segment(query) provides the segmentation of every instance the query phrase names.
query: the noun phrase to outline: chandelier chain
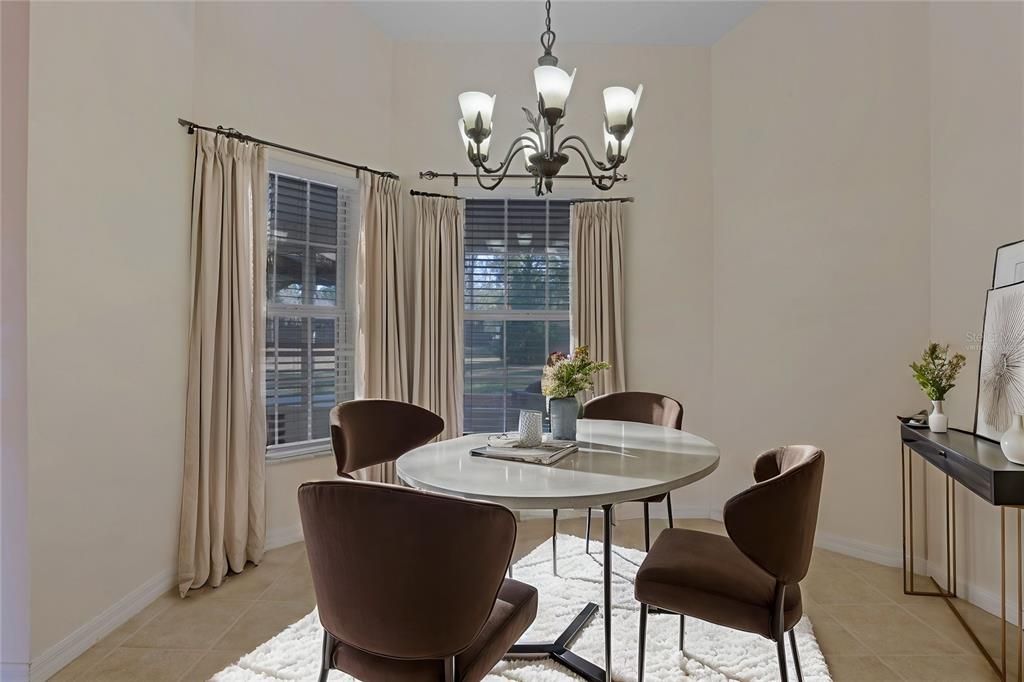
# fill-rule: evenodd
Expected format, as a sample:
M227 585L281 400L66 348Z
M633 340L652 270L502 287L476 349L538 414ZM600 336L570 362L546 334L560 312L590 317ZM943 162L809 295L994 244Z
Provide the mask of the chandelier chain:
M545 4L546 16L545 24L546 30L541 34L540 41L546 55L551 55L554 42L555 42L556 34L551 29L551 0L546 0Z

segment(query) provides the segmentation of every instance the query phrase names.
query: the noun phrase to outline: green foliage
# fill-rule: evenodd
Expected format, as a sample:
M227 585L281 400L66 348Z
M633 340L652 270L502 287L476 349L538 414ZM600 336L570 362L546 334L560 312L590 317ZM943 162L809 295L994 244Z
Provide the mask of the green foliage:
M562 353L552 353L549 357L543 371L542 384L542 391L545 396L556 399L575 397L579 393L593 388L593 375L600 371L608 369L612 366L608 362L590 360L589 349L586 345L576 348L571 358Z
M955 386L954 381L966 362L965 356L959 353L949 357L949 345L941 346L937 343L931 342L922 355L920 362L914 362L909 365L913 371L914 377L930 400L944 400L947 393Z

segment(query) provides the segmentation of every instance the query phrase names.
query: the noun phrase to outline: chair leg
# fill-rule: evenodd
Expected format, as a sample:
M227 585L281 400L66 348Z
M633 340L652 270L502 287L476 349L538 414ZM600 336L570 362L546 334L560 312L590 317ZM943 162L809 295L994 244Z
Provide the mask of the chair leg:
M780 672L780 678L781 682L788 682L788 673L785 650L785 638L783 636L776 640Z
M586 535L585 546L585 552L589 555L589 545L590 543L591 529L592 509L588 507L587 510Z
M648 610L648 605L641 602L640 607L639 633L638 644L638 674L637 678L638 682L643 682L644 676L645 659L646 637Z
M445 682L457 682L455 663L455 656L451 656L444 659L445 677Z
M679 641L679 650L685 654L685 614L680 614Z
M795 635L795 629L790 629L789 634L790 644L798 681L799 682L803 682L802 674Z
M329 673L332 667L333 661L333 654L335 643L333 636L324 629L323 637L322 652L322 663L319 678L319 682L327 682Z
M650 552L650 520L649 505L648 501L643 503L644 519L644 531L645 551Z
M553 574L557 575L557 528L558 510L553 508L552 513L553 524L552 529L552 566Z
M669 529L674 528L674 524L672 507L672 503L671 492L666 496L666 500L668 519L668 525Z

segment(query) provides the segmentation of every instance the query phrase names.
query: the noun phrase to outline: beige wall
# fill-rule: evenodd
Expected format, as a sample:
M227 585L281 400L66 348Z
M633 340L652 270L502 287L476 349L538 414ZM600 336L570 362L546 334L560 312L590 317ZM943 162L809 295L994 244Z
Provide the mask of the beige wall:
M27 585L30 580L28 537L27 357L27 164L29 37L29 7L27 2L7 2L0 5L0 605L0 680L18 680L27 678L30 658L30 609Z
M895 415L920 406L922 400L905 367L927 342L929 326L929 179L927 7L908 3L798 3L766 5L712 48L712 106L715 227L714 439L722 448L722 464L714 479L718 501L749 484L754 455L777 444L809 441L827 452L826 477L819 526L819 541L883 558L899 546L899 488Z
M193 7L189 4L38 4L32 5L29 124L29 442L32 652L34 658L139 586L174 569L180 497L188 286L188 237L192 153L174 119L192 108Z
M565 132L579 134L591 144L601 145L602 88L618 84L634 88L642 81L645 95L637 118L638 132L625 170L631 179L609 191L608 196L635 196L636 203L628 205L625 244L626 296L626 366L628 388L663 392L678 397L685 406L684 425L694 432L708 434L711 428L712 231L710 157L710 54L707 48L620 46L616 47L567 44L560 38L556 51L562 67L578 70L568 106ZM402 123L394 129L395 161L405 185L435 192L453 192L451 180L418 181L417 172L427 169L464 172L471 169L457 135L458 93L467 90L484 90L497 94L493 154L498 157L527 125L521 107L535 104L532 70L540 53L537 45L444 45L412 43L395 46L394 106ZM676 511L706 512L709 486L705 483L675 494ZM556 180L555 195L565 197L591 196L594 192L587 182ZM508 180L496 194L529 191L529 182ZM473 178L465 178L455 192L466 197L481 193ZM582 173L582 165L574 157L564 173ZM661 504L652 513L664 513Z
M57 644L135 590L174 572L179 512L188 298L188 239L193 142L175 122L177 117L234 126L262 137L383 168L390 166L391 46L356 10L338 3L150 3L43 3L32 7L29 211L30 466L33 656L60 654ZM324 457L267 465L268 540L293 540L299 524L294 492L300 482L333 475L333 460ZM287 49L266 49L287 42Z
M930 186L931 237L931 337L968 355L968 365L947 401L951 427L971 429L973 424L985 292L991 283L995 247L1024 237L1024 13L1021 3L936 3L929 10L931 147ZM998 609L999 513L961 488L959 496L960 579L970 598L992 609ZM929 493L937 503L931 505L930 539L940 576L945 574L942 558L944 520L941 479L932 472Z

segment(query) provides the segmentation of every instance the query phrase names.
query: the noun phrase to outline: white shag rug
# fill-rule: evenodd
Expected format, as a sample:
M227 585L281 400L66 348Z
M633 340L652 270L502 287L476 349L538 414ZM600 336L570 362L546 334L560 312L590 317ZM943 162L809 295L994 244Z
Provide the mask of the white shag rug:
M652 682L712 681L717 682L766 682L779 679L776 644L762 637L717 626L692 618L687 618L685 658L678 650L678 616L651 614L648 620L645 680ZM601 543L591 542L591 555L586 555L582 538L560 534L558 538L558 576L552 575L550 539L514 565L514 578L538 588L539 604L537 619L521 640L525 642L553 641L588 602L603 604ZM275 682L285 680L317 680L321 656L322 630L315 610L212 678L214 682ZM642 551L614 546L613 557L613 678L623 682L636 680L639 606L634 597L633 578L645 555ZM484 682L568 682L581 679L549 658L504 659L491 672ZM806 615L795 627L804 682L826 682L832 679ZM600 666L604 662L603 614L600 610L571 645L571 650ZM338 671L331 671L330 682L350 682L354 679ZM796 680L788 642L789 680Z

